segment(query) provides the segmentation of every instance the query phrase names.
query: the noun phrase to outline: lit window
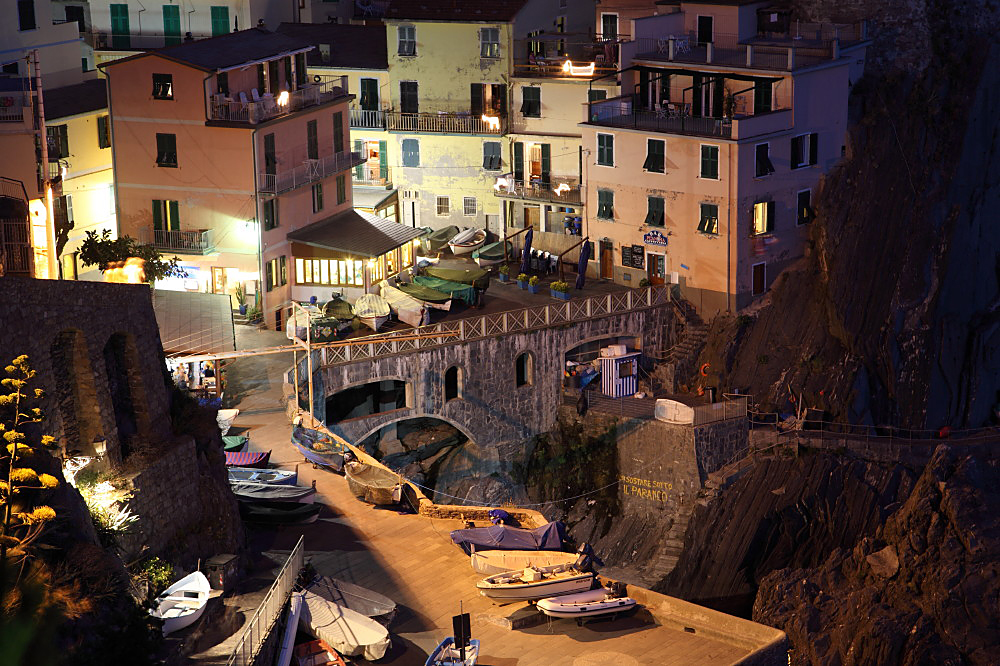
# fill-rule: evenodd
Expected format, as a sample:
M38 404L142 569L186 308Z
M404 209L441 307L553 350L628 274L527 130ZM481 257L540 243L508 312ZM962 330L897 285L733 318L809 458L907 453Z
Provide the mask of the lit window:
M697 229L699 232L711 235L718 235L718 207L716 204L700 203L700 220Z
M500 32L498 28L484 28L480 30L481 54L481 58L500 58Z
M775 208L773 200L754 203L753 214L753 234L758 235L772 232L774 229L774 212Z
M153 89L152 90L152 95L154 99L165 100L173 100L172 78L172 74L153 74L152 76Z

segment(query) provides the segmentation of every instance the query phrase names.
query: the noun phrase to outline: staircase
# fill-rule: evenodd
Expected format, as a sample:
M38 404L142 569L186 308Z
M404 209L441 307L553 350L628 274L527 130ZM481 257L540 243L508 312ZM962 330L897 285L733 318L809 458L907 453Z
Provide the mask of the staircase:
M238 309L232 310L233 321L234 325L244 325L248 324L248 320L245 315L241 315Z
M656 375L661 382L665 384L670 392L676 392L678 388L678 378L690 377L694 372L698 357L706 343L709 326L703 321L692 304L684 299L673 299L672 304L682 327L679 342L668 351L664 364L658 368Z

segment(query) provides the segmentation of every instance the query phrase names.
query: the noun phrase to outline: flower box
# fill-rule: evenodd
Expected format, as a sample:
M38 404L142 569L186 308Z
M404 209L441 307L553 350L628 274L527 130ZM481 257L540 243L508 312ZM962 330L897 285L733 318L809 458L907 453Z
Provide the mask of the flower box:
M523 290L528 288L528 283L527 281L517 280L517 284L519 288Z
M555 289L550 289L550 293L553 298L556 298L561 300L568 301L570 297L569 293L553 290Z

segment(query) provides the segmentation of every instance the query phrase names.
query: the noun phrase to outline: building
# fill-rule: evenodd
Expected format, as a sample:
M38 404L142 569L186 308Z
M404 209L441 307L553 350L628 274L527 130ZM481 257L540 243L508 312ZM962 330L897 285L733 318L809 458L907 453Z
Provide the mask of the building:
M84 79L84 73L93 71L93 63L75 20L66 20L63 7L48 0L1 0L0 7L7 19L0 22L0 77L28 77L34 75L34 70L30 70L27 58L30 53L37 52L37 63L44 78L44 84L48 89L78 83Z
M0 276L8 275L33 277L34 268L30 231L28 199L24 186L20 181L0 177Z
M585 233L598 244L594 272L624 284L677 282L686 297L707 313L742 308L763 293L782 268L802 255L809 221L813 218L812 194L820 178L842 157L847 126L847 103L851 85L862 73L866 43L863 26L791 25L786 14L770 11L766 2L681 2L675 13L635 20L636 38L623 45L622 96L589 103L582 127L584 150L588 154Z

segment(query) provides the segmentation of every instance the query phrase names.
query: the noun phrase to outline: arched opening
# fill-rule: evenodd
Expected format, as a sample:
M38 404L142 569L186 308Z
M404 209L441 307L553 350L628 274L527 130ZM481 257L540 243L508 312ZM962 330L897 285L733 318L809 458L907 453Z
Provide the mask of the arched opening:
M105 439L94 383L94 372L82 332L76 329L59 332L51 343L50 354L55 387L54 396L62 421L62 432L66 454L93 456L97 453L93 442Z
M533 384L533 356L528 352L523 352L515 359L515 385L519 387Z
M564 355L564 386L571 388L580 388L581 384L585 384L592 374L600 371L600 360L602 350L617 345L621 346L629 352L641 349L641 338L637 336L610 336L584 342L566 351Z
M136 409L141 397L134 390L139 380L135 350L127 334L117 333L111 336L105 345L103 352L109 392L113 408L118 436L120 459L125 460L134 450L139 432L139 426Z
M445 402L462 397L463 382L462 371L458 366L451 366L446 371L444 377L444 400Z
M349 419L358 418L408 407L408 384L400 380L381 380L353 387L328 396L326 400L326 423L335 423Z

